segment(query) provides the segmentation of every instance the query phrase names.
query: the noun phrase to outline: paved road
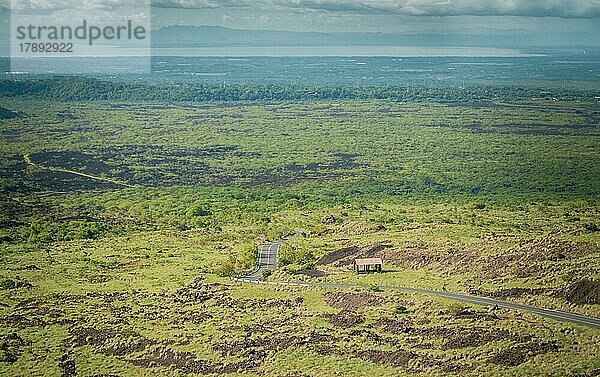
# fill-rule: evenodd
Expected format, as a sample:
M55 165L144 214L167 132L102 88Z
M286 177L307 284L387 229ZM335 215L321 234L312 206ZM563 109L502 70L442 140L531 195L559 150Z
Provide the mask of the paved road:
M280 246L283 241L279 241L275 242L270 242L263 244L259 253L259 262L257 268L251 272L243 276L240 276L239 279L246 280L258 280L262 278L263 271L268 270L277 269L278 263L277 254Z
M502 308L513 309L531 312L556 321L567 322L596 329L600 329L600 319L561 311L540 308L536 307L512 302L493 299L485 297L464 294L436 291L416 288L395 286L378 286L383 290L392 290L417 293L426 294L477 305L492 307L496 305ZM246 283L300 287L320 287L336 289L367 288L371 285L336 283L310 282L267 282L261 280L262 275L262 271L277 268L277 253L281 244L283 241L270 242L263 245L259 254L259 265L256 270L246 275L234 278L235 281Z

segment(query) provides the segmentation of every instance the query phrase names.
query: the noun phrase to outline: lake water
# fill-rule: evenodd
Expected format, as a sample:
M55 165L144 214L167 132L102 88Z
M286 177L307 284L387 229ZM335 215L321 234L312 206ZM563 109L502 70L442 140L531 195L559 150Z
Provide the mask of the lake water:
M283 46L281 47L211 47L189 48L153 48L153 56L194 56L217 57L343 57L352 56L375 57L455 57L459 56L480 57L516 57L535 56L518 50L511 49L445 46L426 46L422 47L408 46L293 46Z
M149 71L130 72L132 67L144 61L131 57L99 58L72 58L37 62L41 69L56 68L56 72L116 80L164 83L243 83L289 85L382 86L396 85L401 86L423 85L432 86L466 87L483 85L550 88L571 88L594 89L600 88L600 52L589 53L584 50L567 50L523 52L505 49L447 47L358 48L350 47L334 48L328 45L326 52L319 47L313 49L289 47L277 50L279 54L291 56L268 56L270 49L250 48L162 49L152 57ZM8 71L8 59L0 59L0 64ZM22 77L23 75L5 73L4 77ZM328 52L330 56L309 55ZM228 51L231 56L219 56Z

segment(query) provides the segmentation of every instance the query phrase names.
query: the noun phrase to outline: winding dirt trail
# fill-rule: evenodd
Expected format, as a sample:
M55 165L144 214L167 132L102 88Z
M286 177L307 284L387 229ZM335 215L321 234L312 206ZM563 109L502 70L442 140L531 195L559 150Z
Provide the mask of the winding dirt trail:
M51 167L43 166L32 161L29 154L25 154L23 157L24 161L29 165L37 168L43 170L66 173L79 176L95 180L114 184L120 186L130 188L134 188L139 186L131 185L127 183L116 180L111 178L98 176L67 169L58 167Z

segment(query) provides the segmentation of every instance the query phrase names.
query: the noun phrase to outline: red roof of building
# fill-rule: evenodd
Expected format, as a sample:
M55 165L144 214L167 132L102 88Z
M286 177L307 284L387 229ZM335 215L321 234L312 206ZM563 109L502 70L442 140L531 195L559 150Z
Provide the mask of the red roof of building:
M365 259L356 259L354 263L357 265L361 266L368 265L382 265L383 263L381 258L367 258Z

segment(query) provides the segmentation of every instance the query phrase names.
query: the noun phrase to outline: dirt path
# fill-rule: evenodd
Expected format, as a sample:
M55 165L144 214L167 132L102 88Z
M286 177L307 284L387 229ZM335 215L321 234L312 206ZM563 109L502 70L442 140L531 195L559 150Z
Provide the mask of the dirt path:
M66 173L75 175L91 179L109 183L125 187L132 188L136 187L136 186L113 179L106 177L102 177L67 169L56 167L49 167L43 166L32 161L29 154L25 154L23 157L25 162L29 165L43 170L58 172Z

